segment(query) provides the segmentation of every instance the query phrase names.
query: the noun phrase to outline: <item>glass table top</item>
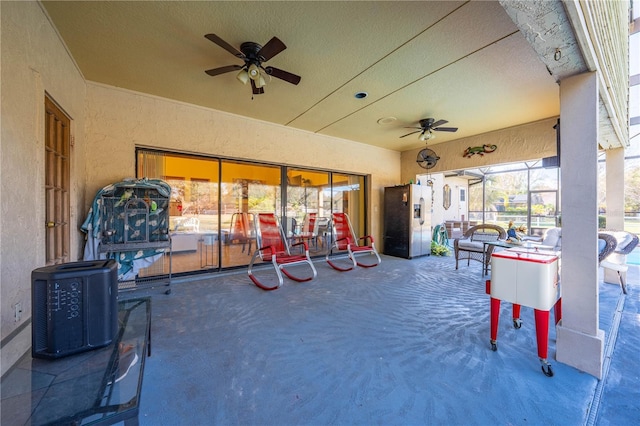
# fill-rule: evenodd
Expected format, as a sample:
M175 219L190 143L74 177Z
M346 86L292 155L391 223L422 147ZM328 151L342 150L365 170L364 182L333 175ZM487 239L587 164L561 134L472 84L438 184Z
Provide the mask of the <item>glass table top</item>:
M2 381L2 424L27 424L36 425L59 424L111 424L131 418L137 419L145 359L150 350L150 335L151 301L149 297L118 302L118 331L111 344L105 347L53 360L34 358L26 355Z

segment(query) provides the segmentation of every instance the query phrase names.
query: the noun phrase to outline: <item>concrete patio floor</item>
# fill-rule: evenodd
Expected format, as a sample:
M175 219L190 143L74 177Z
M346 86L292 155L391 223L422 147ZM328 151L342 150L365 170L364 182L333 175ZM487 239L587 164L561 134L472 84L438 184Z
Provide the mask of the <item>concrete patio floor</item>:
M640 425L640 250L629 257L628 294L623 295L619 286L600 282L600 327L606 334L604 376L601 380L555 360L555 328L549 328L549 356L555 376L545 377L537 357L533 309L522 307L523 328L515 329L511 322L511 305L502 303L497 351L491 351L489 300L479 262L456 269L453 257L425 257L409 260L384 256L381 266L338 273L321 260L315 262L319 278L302 284L287 280L277 291L265 292L254 286L243 270L175 282L168 296L162 288L120 294L120 299L149 295L152 299L152 355L146 359L139 418L140 425L432 425ZM2 412L2 425L24 424L6 416ZM274 276L272 269L257 272ZM2 386L3 397L12 391Z
M629 294L625 297L617 285L600 283L600 325L607 337L605 375L602 381L555 360L555 329L550 329L549 356L555 375L550 378L543 375L537 356L533 310L522 307L523 328L515 330L510 319L511 305L503 303L498 335L498 352L490 350L489 301L479 262L455 270L453 257L425 257L408 260L385 256L380 267L340 273L317 260L318 279L303 284L286 281L277 291L265 292L252 285L245 271L197 281L176 283L171 295L153 294L153 356L147 359L140 412L141 425L336 425L498 424L617 425L640 424L640 291L639 266L632 266L628 276Z

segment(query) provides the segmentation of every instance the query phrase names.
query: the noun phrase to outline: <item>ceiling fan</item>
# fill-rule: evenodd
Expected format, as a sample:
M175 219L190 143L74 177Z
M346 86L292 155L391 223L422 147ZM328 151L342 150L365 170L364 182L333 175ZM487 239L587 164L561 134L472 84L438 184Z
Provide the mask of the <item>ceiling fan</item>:
M427 169L433 168L437 163L440 158L432 149L424 148L418 153L416 161L420 167Z
M418 129L417 130L401 136L401 138L417 133L420 133L419 138L420 140L424 141L435 138L435 135L433 135L433 131L457 132L458 128L454 127L439 127L449 122L446 120L440 120L436 121L432 118L427 118L419 121L420 127L407 127L405 128Z
M204 71L211 76L216 76L228 72L239 71L236 78L244 84L250 81L253 95L264 93L264 87L266 83L264 76L275 77L296 85L300 82L301 77L286 71L271 66L263 67L262 63L267 61L286 49L286 45L275 36L263 46L254 42L243 42L238 50L214 34L206 34L205 37L216 44L244 61L244 65L232 65L211 69Z

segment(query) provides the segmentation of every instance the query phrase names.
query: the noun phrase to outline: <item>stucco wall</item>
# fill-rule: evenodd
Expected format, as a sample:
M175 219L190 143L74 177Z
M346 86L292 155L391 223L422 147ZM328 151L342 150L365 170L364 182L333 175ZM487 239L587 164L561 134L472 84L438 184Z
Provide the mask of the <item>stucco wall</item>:
M556 134L553 128L557 121L557 117L548 119L457 140L449 142L445 144L427 143L427 147L433 150L440 158L435 167L428 170L431 173L478 168L497 164L518 162L554 156L556 152ZM422 174L426 171L416 163L417 154L422 148L403 152L401 158L402 181L407 182L417 174ZM497 149L493 152L482 156L476 154L468 158L462 156L468 147L479 147L485 144L497 145Z
M123 178L135 176L135 145L283 164L302 166L371 175L371 232L380 242L382 217L381 200L384 187L400 183L400 153L363 144L324 136L170 100L94 83L88 83L87 121L86 132L88 155L86 174L87 183L86 210L98 190L105 185Z
M2 375L29 349L31 342L30 271L45 265L44 235L44 99L47 92L72 119L71 178L71 261L82 257L83 234L78 231L97 190L109 182L135 175L134 146L139 145L270 162L337 170L371 175L372 195L369 208L372 213L372 234L380 236L381 211L380 204L383 187L398 183L400 174L399 153L362 144L326 137L154 97L94 84L87 85L38 2L0 2L2 111L0 146L0 277L1 299L0 303L2 346ZM20 321L14 321L14 307L17 302L23 307Z
M84 203L81 198L84 191L82 174L84 170L83 135L86 86L81 75L37 2L0 2L1 14L1 100L0 175L1 180L0 199L0 303L2 346L1 353L2 375L22 355L28 350L31 344L31 304L30 299L32 270L45 265L45 244L44 141L45 91L70 115L75 144L71 152L71 223L77 224L79 219L78 210ZM71 232L71 260L77 260L83 237L78 232ZM14 308L18 302L22 307L21 319L16 322Z

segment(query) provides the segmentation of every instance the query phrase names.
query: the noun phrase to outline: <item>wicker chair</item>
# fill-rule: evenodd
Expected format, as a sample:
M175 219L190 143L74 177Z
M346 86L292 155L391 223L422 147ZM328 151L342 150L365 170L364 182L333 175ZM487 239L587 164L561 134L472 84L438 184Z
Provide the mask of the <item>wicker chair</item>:
M598 260L600 265L608 256L614 252L617 246L617 242L614 236L603 232L598 232L598 245L599 243L598 252Z
M639 243L639 239L637 235L628 232L620 231L601 231L598 235L600 239L613 240L613 249L604 257L599 260L601 265L605 270L604 282L610 282L615 279L619 283L624 294L627 294L626 283L626 275L628 268L626 261L627 254L631 253Z
M458 264L459 260L467 260L468 266L471 260L475 260L483 263L483 267L486 271L492 253L495 246L483 244L486 242L505 240L507 234L504 228L497 225L489 224L482 224L473 226L464 232L463 236L454 240L454 250L456 262L456 269L458 269Z

